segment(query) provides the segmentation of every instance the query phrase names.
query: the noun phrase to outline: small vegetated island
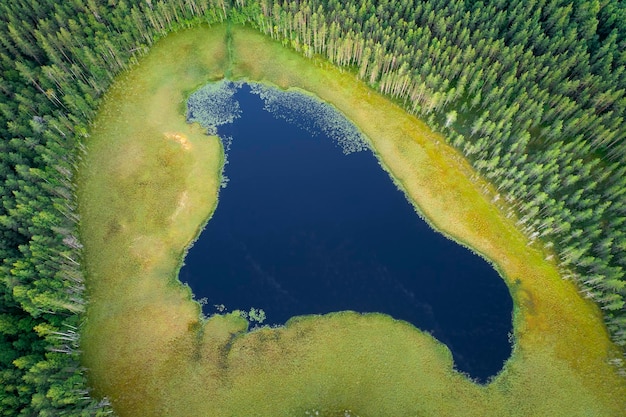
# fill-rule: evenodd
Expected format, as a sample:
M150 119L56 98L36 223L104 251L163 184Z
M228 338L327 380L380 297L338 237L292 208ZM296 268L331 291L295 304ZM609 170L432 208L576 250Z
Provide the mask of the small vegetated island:
M453 1L401 2L273 1L109 1L37 2L24 0L0 5L0 130L2 134L2 202L0 216L3 255L0 315L1 415L240 416L410 416L415 415L538 416L577 415L622 416L626 407L624 281L626 199L625 128L626 98L626 12L619 1L501 3ZM190 290L176 279L187 247L198 235L217 205L225 152L219 139L186 120L186 99L201 86L224 79L253 81L277 88L306 91L341 111L366 137L382 165L431 226L490 260L501 274L514 301L512 354L499 375L480 385L455 370L450 351L430 335L392 317L348 312L292 318L284 327L248 330L250 324L240 311L204 317Z

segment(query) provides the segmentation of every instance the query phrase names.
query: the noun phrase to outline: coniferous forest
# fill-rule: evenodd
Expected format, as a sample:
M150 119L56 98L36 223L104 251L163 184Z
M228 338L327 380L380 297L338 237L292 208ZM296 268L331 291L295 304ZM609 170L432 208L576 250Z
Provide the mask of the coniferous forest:
M479 174L489 180L497 191L493 202L515 218L520 229L560 264L563 277L576 282L582 295L595 301L603 311L608 330L615 343L626 348L626 143L626 6L621 0L534 0L525 2L452 0L301 0L297 1L247 0L15 0L0 3L0 230L0 277L0 414L6 416L111 415L108 402L91 399L77 345L86 302L73 175L84 151L83 143L101 98L116 75L134 63L155 41L172 31L202 23L245 22L307 56L320 55L350 71L424 120L466 156Z

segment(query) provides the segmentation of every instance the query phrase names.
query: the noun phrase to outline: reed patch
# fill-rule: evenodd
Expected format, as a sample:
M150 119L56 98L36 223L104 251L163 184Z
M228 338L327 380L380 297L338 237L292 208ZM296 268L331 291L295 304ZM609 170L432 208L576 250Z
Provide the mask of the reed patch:
M545 260L545 253L529 243L510 220L491 203L494 194L461 157L425 125L361 83L350 73L340 72L322 60L304 58L250 29L234 27L230 37L231 61L227 57L226 27L200 28L174 33L163 40L133 69L119 78L104 102L87 143L87 155L79 175L81 230L89 296L88 321L82 337L83 358L98 394L109 396L119 416L185 416L212 415L303 416L314 412L331 417L347 411L358 416L443 415L485 416L574 415L621 415L626 405L626 385L607 361L617 352L608 338L597 307L581 298L572 284L561 279L554 264ZM186 249L210 217L216 205L224 156L221 143L196 125L186 124L184 102L190 93L211 80L220 80L228 72L234 81L243 79L306 90L339 109L369 138L380 162L414 203L417 211L439 230L491 260L503 274L515 300L515 349L504 369L489 385L477 385L453 369L449 350L426 333L386 316L340 313L317 317L297 317L280 328L263 328L247 333L248 323L237 313L203 318L190 290L175 279ZM190 149L164 137L164 132L176 132L187 137ZM188 195L180 215L174 216L184 194Z

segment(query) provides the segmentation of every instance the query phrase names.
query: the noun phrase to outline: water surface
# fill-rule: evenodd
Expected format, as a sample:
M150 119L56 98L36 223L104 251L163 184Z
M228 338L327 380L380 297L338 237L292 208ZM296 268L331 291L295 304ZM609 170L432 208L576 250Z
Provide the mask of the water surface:
M209 122L225 140L227 150L226 181L213 217L187 255L179 278L191 286L197 298L207 298L205 314L216 313L215 305L224 305L228 310L258 308L265 310L267 318L264 324L283 324L293 316L349 310L360 312L380 312L408 322L432 334L451 349L456 368L483 382L496 374L512 351L507 335L512 331L512 300L504 282L486 261L431 229L415 212L403 193L399 191L369 150L364 150L357 130L331 108L294 93L288 97L255 86L256 95L247 84L225 86L198 95L190 107L190 118L209 120L198 107L203 103L213 117Z

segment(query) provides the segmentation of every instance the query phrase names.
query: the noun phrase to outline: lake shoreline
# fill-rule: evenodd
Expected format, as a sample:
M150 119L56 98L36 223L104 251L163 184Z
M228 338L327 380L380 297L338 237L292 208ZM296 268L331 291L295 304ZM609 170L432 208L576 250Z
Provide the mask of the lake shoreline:
M105 100L87 145L89 153L79 179L81 227L90 300L87 325L82 340L84 359L98 393L108 395L120 415L178 415L210 414L212 407L241 414L280 415L309 410L325 398L324 410L337 410L347 402L364 415L399 415L400 410L420 409L431 415L574 415L582 410L615 416L623 409L626 385L607 362L607 352L615 352L602 323L598 308L580 297L571 283L562 281L554 264L544 260L543 252L527 246L524 236L485 198L480 187L467 178L473 172L440 136L417 126L424 125L347 74L320 60L310 62L249 28L232 29L232 62L224 42L226 31L223 27L199 28L170 35L118 81ZM179 285L176 278L187 246L200 234L215 209L224 150L215 138L207 139L198 127L186 125L178 103L191 91L210 80L220 79L229 72L233 80L248 79L283 87L296 86L311 92L338 108L371 139L381 164L422 212L429 225L487 258L498 259L496 267L507 282L514 300L515 347L505 369L487 386L477 386L453 371L447 348L424 335L381 318L370 322L364 317L343 314L293 319L282 329L260 329L246 334L247 325L235 316L214 316L203 322L189 290ZM181 143L159 139L166 132L183 132L192 148L181 153ZM270 386L275 394L277 410L262 402ZM385 126L376 126L381 105L390 123ZM346 366L359 353L368 367ZM182 212L173 217L185 191L189 200ZM397 332L393 344L381 346L379 340ZM459 397L440 403L444 392L456 392ZM123 145L124 155L115 154L111 141ZM127 120L132 115L134 124L118 128L120 120ZM420 369L406 370L406 363L422 364ZM388 397L390 392L403 392L402 400ZM365 387L371 394L369 400L359 396ZM377 377L388 372L395 376L394 380ZM257 383L255 375L263 375L264 384ZM153 175L164 167L168 175ZM153 97L142 101L147 90ZM392 134L394 127L405 133Z

